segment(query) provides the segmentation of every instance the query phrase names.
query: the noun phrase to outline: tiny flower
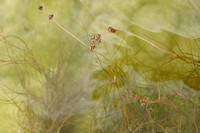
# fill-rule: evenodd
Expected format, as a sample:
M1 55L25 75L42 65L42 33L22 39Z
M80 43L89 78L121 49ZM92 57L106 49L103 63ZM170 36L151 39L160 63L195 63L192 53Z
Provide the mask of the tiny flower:
M91 43L95 42L95 35L92 35L90 38L90 42L93 42Z
M90 45L95 47L95 43L93 43Z
M101 34L97 34L96 38L96 42L99 43L101 42Z
M109 32L115 33L116 31L114 28L110 27L108 29Z
M43 6L39 6L38 10L39 8L39 10L43 10Z
M101 39L97 39L99 40L96 40L96 43L101 43Z
M97 34L96 38L97 40L101 38L101 34Z
M90 50L92 50L96 47L91 45L90 48Z
M53 14L51 15L49 15L49 20L52 20L54 16Z

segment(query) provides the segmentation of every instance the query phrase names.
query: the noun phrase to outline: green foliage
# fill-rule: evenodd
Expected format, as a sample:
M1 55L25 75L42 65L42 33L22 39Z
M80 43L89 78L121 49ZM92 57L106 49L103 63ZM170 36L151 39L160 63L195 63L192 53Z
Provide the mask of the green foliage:
M126 1L113 0L109 1L105 0L100 1L98 0L88 1L84 0L76 1L52 1L54 0L32 1L22 0L9 2L4 0L0 2L0 7L7 15L0 14L2 31L0 35L0 80L0 97L2 110L12 110L14 107L14 111L6 115L14 116L16 124L10 123L13 127L11 132L36 133L64 133L68 132L77 133L85 133L91 132L100 133L156 132L200 132L200 111L199 107L200 99L200 72L199 68L200 64L199 59L200 44L199 33L199 22L198 5L191 9L194 1L172 1L144 0ZM139 39L118 30L114 33L107 34L106 31L109 26L120 27L138 35L152 42L163 49L176 54L172 55L168 54ZM75 39L68 34L62 28L66 29L90 47L89 36L102 33L102 43L97 44L95 48L92 52ZM8 125L4 126L2 120L0 128L2 131L9 132ZM47 14L53 14L54 18L50 22ZM39 4L43 6L44 12L38 9ZM3 107L5 103L9 104L8 108ZM167 7L162 8L164 4Z

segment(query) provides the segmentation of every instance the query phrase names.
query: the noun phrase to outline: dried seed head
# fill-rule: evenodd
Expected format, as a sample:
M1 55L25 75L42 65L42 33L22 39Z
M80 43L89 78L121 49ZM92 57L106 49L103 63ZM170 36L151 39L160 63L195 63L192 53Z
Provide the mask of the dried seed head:
M92 50L96 47L91 45L90 48L90 50Z
M97 34L96 38L97 40L101 38L101 34Z
M43 6L39 6L38 10L39 8L39 10L43 10Z
M108 29L109 32L115 33L116 31L114 28L110 27Z
M97 39L99 40L96 40L96 43L101 43L101 39Z
M92 42L92 44L95 40L95 35L92 35L90 38L90 42Z
M96 37L96 43L100 43L101 41L101 34L97 34Z
M95 39L95 35L93 35L92 34L91 39Z
M89 49L92 50L95 48L95 43L91 43L91 45Z
M91 46L95 47L95 43L92 43Z
M51 15L49 15L49 20L52 20L54 16L53 14Z

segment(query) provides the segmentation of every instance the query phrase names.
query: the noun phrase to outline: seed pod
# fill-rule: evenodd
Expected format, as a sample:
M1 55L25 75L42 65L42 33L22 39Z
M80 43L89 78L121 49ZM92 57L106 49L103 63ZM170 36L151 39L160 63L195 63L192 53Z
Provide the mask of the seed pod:
M95 47L95 43L92 43L91 46Z
M100 43L101 41L101 34L97 34L96 37L96 43Z
M97 40L96 39L96 43L101 43L101 39Z
M110 27L108 29L109 32L115 33L116 31L114 28Z
M90 48L90 50L92 50L96 47L91 45Z
M99 40L101 38L101 34L97 34L96 36L96 40Z
M39 8L39 10L43 10L43 6L39 6L38 10Z
M92 44L95 40L95 36L93 34L90 38L90 42L92 42Z
M52 20L54 16L53 14L51 15L49 15L49 20Z

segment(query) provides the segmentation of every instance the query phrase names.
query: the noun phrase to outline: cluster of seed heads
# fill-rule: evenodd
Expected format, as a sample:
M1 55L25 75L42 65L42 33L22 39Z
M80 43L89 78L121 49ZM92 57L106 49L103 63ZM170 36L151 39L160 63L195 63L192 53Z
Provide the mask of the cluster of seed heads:
M90 46L88 46L90 50L93 50L94 49L96 44L101 43L101 34L95 34L97 35L92 35L90 38ZM110 32L115 33L116 31L117 30L111 27L109 27L108 30ZM49 20L53 20L54 16L55 15L52 14L48 15L49 19ZM86 44L81 41L76 37L73 35L72 35L73 37L83 44L87 46ZM42 11L43 10L43 6L39 5L38 9ZM55 21L54 21L57 25L65 31L65 29L64 29ZM68 31L65 32L69 33L71 36L71 32L70 34Z
M96 44L99 43L101 43L101 34L96 34L98 35L92 35L90 38L90 42L91 46L90 44L90 50L93 50L94 49Z
M54 16L53 14L52 14L48 16L50 21L51 20L52 20ZM42 11L43 10L43 6L39 6L38 9Z

